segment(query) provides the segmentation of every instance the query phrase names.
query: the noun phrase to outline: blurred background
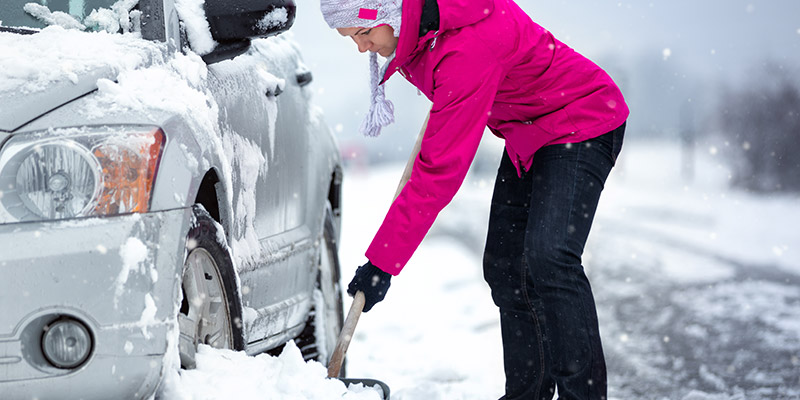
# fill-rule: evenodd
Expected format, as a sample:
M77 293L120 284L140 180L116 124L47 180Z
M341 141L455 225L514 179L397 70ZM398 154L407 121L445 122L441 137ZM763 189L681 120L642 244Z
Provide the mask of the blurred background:
M800 3L796 0L675 0L631 1L588 0L552 1L521 0L517 3L538 23L553 32L555 36L607 70L621 87L632 111L627 130L627 140L666 139L682 143L681 174L689 181L694 176L694 152L716 152L732 170L731 183L750 190L765 192L800 189L800 100ZM400 76L394 76L387 83L387 97L395 103L396 123L384 129L380 138L362 138L357 130L368 107L368 56L359 53L350 39L341 37L323 21L317 0L298 0L297 20L292 32L303 49L306 63L315 74L315 102L322 107L347 159L357 165L405 160L430 106L428 100Z

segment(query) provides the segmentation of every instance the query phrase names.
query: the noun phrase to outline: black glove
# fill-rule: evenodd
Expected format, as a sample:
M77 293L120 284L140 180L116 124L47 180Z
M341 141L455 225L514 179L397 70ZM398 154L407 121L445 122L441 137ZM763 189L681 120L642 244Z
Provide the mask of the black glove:
M377 303L383 300L389 288L392 275L383 271L368 261L367 263L357 268L354 277L348 286L347 293L354 297L357 291L362 291L365 296L365 304L362 312L367 312Z

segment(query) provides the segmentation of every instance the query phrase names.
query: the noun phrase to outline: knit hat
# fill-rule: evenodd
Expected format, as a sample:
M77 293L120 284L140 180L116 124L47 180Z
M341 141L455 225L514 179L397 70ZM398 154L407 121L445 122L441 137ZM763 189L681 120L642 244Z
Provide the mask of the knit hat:
M356 27L365 28L373 28L377 26L387 24L393 28L395 37L399 36L402 16L402 0L321 0L321 9L324 19L332 29ZM370 75L371 97L370 109L360 128L361 133L367 136L378 136L382 127L394 123L393 106L391 101L385 99L384 86L379 84L394 54L392 54L383 66L379 68L376 53L370 53Z

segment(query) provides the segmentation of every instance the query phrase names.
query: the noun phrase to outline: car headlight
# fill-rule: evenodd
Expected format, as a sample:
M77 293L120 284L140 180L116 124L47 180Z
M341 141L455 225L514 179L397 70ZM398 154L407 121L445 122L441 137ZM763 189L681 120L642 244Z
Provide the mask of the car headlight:
M6 144L0 153L0 222L47 220L141 212L148 212L151 193L165 139L163 131L150 127L105 127L100 128L66 129L14 136Z

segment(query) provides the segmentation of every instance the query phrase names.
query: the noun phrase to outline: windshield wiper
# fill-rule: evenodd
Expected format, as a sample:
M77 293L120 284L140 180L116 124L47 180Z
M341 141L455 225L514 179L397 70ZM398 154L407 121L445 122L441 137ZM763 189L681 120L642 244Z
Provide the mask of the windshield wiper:
M25 35L38 33L40 31L38 30L29 28L13 27L8 27L0 26L0 32L7 32L19 34L25 34Z

